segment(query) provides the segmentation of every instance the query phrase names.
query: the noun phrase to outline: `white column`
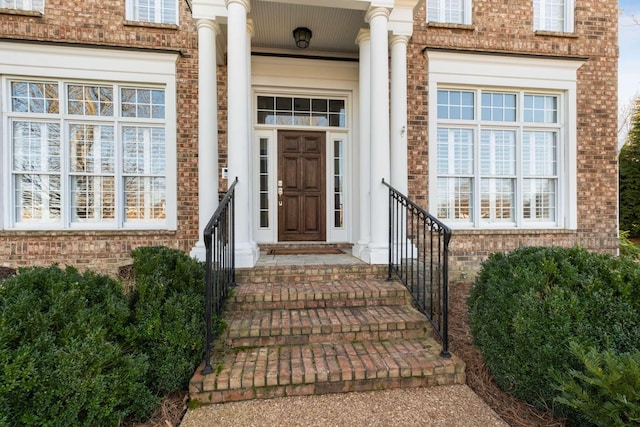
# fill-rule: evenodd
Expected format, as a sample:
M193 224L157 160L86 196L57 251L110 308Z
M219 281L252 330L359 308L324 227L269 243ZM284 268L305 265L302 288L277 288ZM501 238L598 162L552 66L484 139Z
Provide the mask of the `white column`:
M217 92L216 39L219 29L218 25L214 22L209 20L198 20L197 24L198 34L198 150L199 236L198 241L191 251L191 256L204 262L206 255L206 249L204 245L203 234L204 229L218 205L218 143Z
M236 218L235 222L236 242L235 265L239 268L254 266L258 258L258 251L256 243L252 239L252 234L250 218L251 214L250 173L250 151L247 128L248 124L248 96L249 83L247 77L247 13L249 9L249 0L227 0L228 19L227 24L228 29L227 36L228 41L227 56L228 90L228 160L229 182L237 177L239 182L236 188L235 210Z
M390 127L391 149L391 185L404 194L408 196L408 175L407 146L407 45L409 37L404 35L398 35L391 38L391 122Z
M359 238L353 249L353 255L362 258L366 248L370 241L370 203L371 156L370 141L371 134L370 130L371 116L370 103L371 95L370 68L371 64L370 53L371 48L370 30L361 28L355 43L359 46L359 109L360 113L359 122L359 232Z
M255 182L253 178L256 174L254 168L254 152L253 129L253 114L252 91L252 74L251 51L252 38L254 33L253 20L248 18L246 30L247 34L247 44L246 48L247 62L246 71L247 69L247 107L246 111L247 117L247 124L246 128L247 134L249 163L248 163L250 178L248 184L248 188L250 196L250 205L251 209L248 216L250 234L252 241L254 234L254 226L255 210L253 207L256 199L254 191L255 187Z
M370 25L371 45L371 101L371 173L370 177L371 193L370 219L371 223L371 240L368 246L368 262L374 264L384 264L388 262L389 251L388 210L388 189L380 182L383 177L388 183L390 179L389 115L389 100L388 23L389 11L385 8L377 7L369 10L366 18Z

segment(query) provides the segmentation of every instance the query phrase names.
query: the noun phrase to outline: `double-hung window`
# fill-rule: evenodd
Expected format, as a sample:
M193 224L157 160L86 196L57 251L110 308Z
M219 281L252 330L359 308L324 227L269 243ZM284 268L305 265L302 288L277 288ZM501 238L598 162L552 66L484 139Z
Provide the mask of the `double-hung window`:
M165 88L130 84L42 79L26 79L16 78L7 80L9 138L11 222L17 228L91 228L162 227L167 219L166 120Z
M0 0L0 8L13 9L31 11L39 12L44 14L44 0Z
M127 0L127 19L133 21L139 21L155 23L170 24L178 24L178 0Z
M561 156L560 94L531 92L526 90L501 90L493 88L452 88L440 87L437 94L437 217L451 223L466 224L471 227L513 226L524 227L540 224L556 226L558 222L559 189Z
M427 22L443 23L466 24L471 24L471 0L427 0Z
M534 14L534 30L557 32L574 32L574 0L533 0Z

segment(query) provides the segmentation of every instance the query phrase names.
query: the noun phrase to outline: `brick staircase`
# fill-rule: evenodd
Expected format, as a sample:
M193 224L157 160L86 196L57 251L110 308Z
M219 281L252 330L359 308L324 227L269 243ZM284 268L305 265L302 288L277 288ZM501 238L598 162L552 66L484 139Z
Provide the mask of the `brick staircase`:
M202 375L203 364L197 370L190 383L190 398L203 403L220 403L232 401L292 396L464 383L464 363L454 355L448 359L439 357L441 345L432 338L431 327L427 319L411 305L411 297L400 282L386 282L386 268L362 264L346 265L315 265L265 266L247 270L239 270L237 274L238 287L228 302L224 317L229 327L218 340L212 356L213 374Z

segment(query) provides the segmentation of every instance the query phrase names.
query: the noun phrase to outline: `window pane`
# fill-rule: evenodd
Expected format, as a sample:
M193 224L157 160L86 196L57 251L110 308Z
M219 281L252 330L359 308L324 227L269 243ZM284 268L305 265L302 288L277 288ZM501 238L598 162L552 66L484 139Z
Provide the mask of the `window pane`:
M68 85L68 113L74 115L101 116L113 116L113 88L106 86L72 85Z
M474 93L449 90L438 90L438 118L443 119L454 119L473 120L475 116L474 113Z
M481 133L481 145L480 162L481 174L484 176L502 176L506 175L511 176L515 175L516 165L516 135L515 131L499 130L483 130Z
M178 22L177 1L175 0L127 0L131 2L130 10L132 15L129 19L140 21L160 23L176 24Z
M124 126L123 131L124 174L165 174L165 135L164 128Z
M344 144L343 140L334 140L333 148L334 156L334 228L342 228L344 225L344 177L344 158L343 154L344 150Z
M555 176L557 172L557 148L556 133L552 131L527 131L523 133L523 147L522 151L523 159L523 174L526 176Z
M525 107L524 111L525 115L524 118L525 122L536 123L558 123L558 100L557 96L531 95L525 95Z
M113 221L115 218L115 177L81 175L83 176L71 176L71 209L73 222L98 222Z
M488 223L495 222L513 221L515 217L515 197L514 184L515 180L511 179L481 179L481 206L480 210L481 220Z
M465 220L470 221L472 217L472 178L438 178L438 218L453 220Z
M345 101L338 99L322 99L275 97L269 97L259 96L257 102L258 107L257 116L257 124L291 125L307 127L309 126L316 127L346 127L346 118Z
M44 0L0 0L0 8L16 9L23 10L29 10L44 13Z
M59 176L40 174L16 174L14 178L15 182L15 222L58 222L61 218L61 180Z
M427 3L427 20L430 22L459 23L465 23L465 0L429 0Z
M469 129L454 129L440 128L438 131L438 145L437 149L438 157L438 174L445 174L468 175L473 174L473 131Z
M37 122L15 121L13 125L13 167L15 171L36 172L60 172L61 168L60 157L60 129L58 124Z
M481 99L482 101L482 121L516 121L516 94L489 93L483 92Z
M525 179L523 182L523 215L525 220L532 221L556 221L556 184L557 180L553 179Z
M566 0L534 0L534 30L541 30L562 32L565 31L565 14Z
M125 177L125 217L127 221L146 221L163 220L166 216L166 187L165 178L139 177Z
M121 91L121 110L123 117L129 117L150 118L163 119L165 116L165 98L163 90L137 89L122 88Z
M70 169L72 172L101 173L113 173L115 170L115 153L114 130L113 126L85 125L71 125L69 129L70 147Z
M11 82L11 107L13 112L46 113L55 114L59 113L58 85L55 83L25 82Z
M269 227L269 188L268 184L269 174L268 165L269 153L268 138L260 138L259 143L259 168L260 182L259 186L260 204L259 209L260 227L264 228Z

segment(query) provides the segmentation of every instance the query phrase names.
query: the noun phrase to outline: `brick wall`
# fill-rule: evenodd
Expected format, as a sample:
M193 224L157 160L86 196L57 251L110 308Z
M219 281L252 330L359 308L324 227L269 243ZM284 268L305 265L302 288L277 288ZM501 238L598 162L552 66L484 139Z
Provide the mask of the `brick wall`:
M451 280L469 280L477 272L480 262L491 252L512 250L523 245L555 245L570 246L577 244L591 250L615 253L618 247L617 232L617 27L618 8L616 0L575 0L575 33L571 35L533 34L532 0L474 0L473 25L451 27L429 26L425 23L425 4L417 11L413 36L408 47L409 115L408 147L409 151L409 193L422 205L428 207L428 109L427 60L422 50L426 48L445 48L463 51L478 51L586 58L587 62L578 70L577 153L578 230L572 231L517 231L454 231L451 246Z
M85 0L81 1L59 0L47 0L45 14L41 17L12 14L0 14L0 35L4 38L51 41L118 47L179 49L181 53L177 61L177 160L178 170L177 231L84 231L28 232L0 231L0 266L14 267L36 265L47 265L53 262L66 263L83 267L90 267L107 272L117 271L118 266L130 263L129 253L134 247L152 245L164 245L189 252L198 238L198 152L197 139L198 99L197 28L185 1L179 1L179 27L125 22L125 0ZM226 93L226 87L220 87L220 94Z
M532 34L532 0L474 0L473 24L470 28L426 26L424 1L416 13L414 33L408 47L408 125L409 193L422 206L428 207L428 64L422 49L429 47L451 48L466 51L509 52L567 57L589 58L578 72L578 229L574 231L456 231L452 240L451 266L453 280L468 279L476 272L480 262L491 252L510 250L522 245L573 245L577 243L589 249L614 252L617 248L617 0L576 0L575 34L570 36ZM135 247L147 245L163 245L189 251L198 238L197 129L197 30L185 1L180 1L180 24L178 29L153 26L128 25L124 19L124 0L88 0L82 1L48 0L44 17L0 15L0 36L7 38L83 43L110 46L157 48L179 48L182 53L177 62L177 95L178 227L176 232L160 231L22 232L0 231L0 266L44 265L54 262L68 263L108 271L130 262L129 253ZM226 165L226 68L218 67L220 165ZM227 187L227 180L220 180L221 191Z

